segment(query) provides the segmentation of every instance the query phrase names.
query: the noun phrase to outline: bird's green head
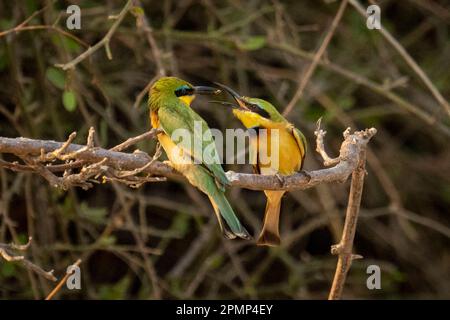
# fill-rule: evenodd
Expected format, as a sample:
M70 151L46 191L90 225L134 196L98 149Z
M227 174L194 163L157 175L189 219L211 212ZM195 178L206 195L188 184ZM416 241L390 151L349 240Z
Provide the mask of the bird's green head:
M262 99L243 96L240 95L235 91L229 87L219 83L214 83L223 89L227 92L233 97L237 104L233 106L234 108L233 112L239 119L250 118L255 119L260 118L260 120L270 120L274 122L287 122L287 121L270 102Z
M174 77L162 77L155 82L150 89L149 100L149 104L152 109L158 109L162 102L166 101L175 100L177 99L181 101L185 104L189 106L195 98L196 94L217 94L221 92L219 89L205 86L194 86L188 82L184 80Z

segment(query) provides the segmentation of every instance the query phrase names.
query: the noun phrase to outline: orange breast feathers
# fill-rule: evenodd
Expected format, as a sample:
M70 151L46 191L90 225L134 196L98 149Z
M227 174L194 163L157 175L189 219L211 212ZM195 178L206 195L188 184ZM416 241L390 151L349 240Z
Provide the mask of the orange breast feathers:
M151 111L150 114L150 120L152 127L156 129L157 128L159 128L159 119L157 113L155 111Z

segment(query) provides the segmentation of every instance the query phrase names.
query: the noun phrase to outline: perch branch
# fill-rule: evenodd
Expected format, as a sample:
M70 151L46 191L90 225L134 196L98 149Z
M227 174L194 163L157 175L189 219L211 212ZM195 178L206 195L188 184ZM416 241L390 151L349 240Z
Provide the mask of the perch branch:
M14 139L4 138L13 144L9 146L16 150L11 152L3 149L7 153L13 153L24 161L26 165L15 162L0 161L0 166L16 171L28 171L35 172L41 175L53 186L67 190L74 185L86 189L90 188L99 176L104 176L103 181L110 180L119 181L131 186L139 186L147 182L162 181L166 178L148 176L151 174L162 175L169 175L173 170L169 167L151 158L145 153L136 151L132 154L118 152L112 150L122 150L142 140L156 136L159 130L153 129L136 137L131 138L109 150L95 147L93 143L94 129L90 128L86 146L71 143L77 134L72 133L66 142L62 143L52 141L34 140L19 138ZM54 172L64 171L64 176L57 176ZM82 168L78 173L72 173L72 169ZM66 162L62 164L52 164L57 160ZM137 176L144 172L147 176Z
M153 157L143 152L125 153L112 150L122 150L139 141L144 137L155 137L158 131L150 132L128 140L121 144L109 150L93 146L93 129L91 129L86 146L73 144L74 134L70 135L68 140L64 143L52 141L38 140L23 138L10 138L0 137L0 153L6 153L13 154L24 160L28 166L2 160L0 166L6 168L17 171L34 171L40 174L54 186L66 189L71 186L77 186L88 187L92 186L88 180L93 177L103 176L103 181L117 181L134 187L138 187L147 182L160 181L165 177L180 176L177 172L167 164L157 161L161 150L159 146ZM342 294L343 288L352 260L360 256L353 255L352 251L363 186L365 171L366 149L367 144L377 131L375 128L350 133L350 127L343 132L344 140L340 148L339 157L331 158L325 150L324 141L325 131L320 129L320 119L315 130L317 151L322 157L326 166L335 165L332 167L308 172L304 171L289 176L248 174L229 171L226 174L232 186L256 190L281 190L304 189L310 188L322 183L343 182L352 174L352 180L343 234L340 243L332 247L332 253L339 256L334 279L330 293L329 299L339 299ZM48 164L56 160L65 161L76 161L82 167L79 173L72 175L67 169L62 177L57 176L51 171L54 165ZM147 174L144 178L139 174ZM7 254L5 259L11 260Z
M350 134L349 129L346 130L340 150L339 157L333 160L337 164L332 167L308 172L304 171L289 176L248 174L229 171L226 174L232 186L256 190L286 190L311 188L321 183L338 182L343 182L350 176L357 166L361 149L365 148L366 144L376 132L376 128L372 128ZM67 159L79 161L79 167L87 165L98 165L98 175L106 175L113 172L113 177L120 178L120 172L130 172L134 170L138 174L147 174L154 177L174 177L179 175L173 168L163 162L157 161L143 152L126 153L109 150L98 147L89 147L71 143L66 146L62 155L63 159ZM52 141L21 138L12 138L0 137L0 153L10 153L22 158L33 157L38 158L42 153L49 154L63 147L64 143ZM56 177L52 172L61 171L61 166L70 166L71 162L67 164L45 165L36 165L30 170L44 175L47 180L56 181L49 173ZM25 166L14 163L6 163L2 161L0 166L18 171L30 171L29 168L22 170ZM323 145L323 132L318 128L317 133L317 141ZM68 182L61 184L60 180L55 186L67 188L72 184ZM80 179L72 178L77 184L81 183ZM91 171L86 177L94 176ZM61 178L67 180L70 174ZM155 137L155 133L149 136Z

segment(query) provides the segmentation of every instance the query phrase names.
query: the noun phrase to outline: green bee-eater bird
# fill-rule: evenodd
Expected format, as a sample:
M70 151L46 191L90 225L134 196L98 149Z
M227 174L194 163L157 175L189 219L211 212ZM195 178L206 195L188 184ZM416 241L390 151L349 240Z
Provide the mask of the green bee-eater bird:
M162 129L163 133L158 134L158 139L169 159L171 166L186 177L190 183L208 196L211 202L223 233L227 238L232 239L237 237L250 240L250 235L240 222L226 198L223 187L230 184L221 165L214 155L218 154L213 140L205 141L204 136L211 132L208 125L190 106L196 94L212 94L220 92L219 89L201 86L194 86L187 82L175 77L163 77L156 81L150 90L149 96L150 118L152 127ZM180 140L178 134L183 134L183 139L179 142L175 143L172 139ZM200 126L201 131L196 130L196 126ZM205 152L208 147L213 152ZM196 143L200 148L195 148Z
M302 169L307 148L307 144L304 136L301 131L296 128L283 117L271 103L261 99L241 96L229 87L216 83L217 85L229 92L238 104L233 109L233 113L243 124L247 128L254 128L257 134L260 129L267 129L266 134L253 136L250 146L254 148L257 158L253 166L255 173L266 175L272 175L277 174L286 175L290 175ZM280 244L279 227L279 217L281 205L281 199L286 191L264 190L267 200L263 227L256 244L261 245L276 246ZM260 158L262 155L270 157L274 152L278 152L278 161L272 161L263 163ZM271 150L272 142L273 137L278 137L278 150ZM277 135L272 132L274 129L278 129Z

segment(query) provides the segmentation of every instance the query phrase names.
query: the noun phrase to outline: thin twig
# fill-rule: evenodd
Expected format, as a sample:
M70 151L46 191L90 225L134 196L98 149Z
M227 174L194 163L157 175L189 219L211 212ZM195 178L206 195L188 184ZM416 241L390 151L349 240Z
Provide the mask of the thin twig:
M167 72L166 71L164 66L161 52L153 35L153 30L151 26L139 0L135 0L135 6L141 8L142 14L137 15L137 28L141 30L145 33L147 41L150 46L154 60L158 70L157 76L165 76Z
M64 70L72 69L79 63L85 59L90 56L95 52L102 47L105 47L107 54L109 59L113 59L112 58L109 47L109 43L113 35L118 27L119 26L129 10L132 2L131 0L128 0L126 4L121 11L115 18L116 20L111 27L107 33L102 39L93 46L89 48L77 57L71 61L65 64L56 64L55 66L62 68Z
M321 59L318 63L320 66L357 84L366 87L371 90L391 101L400 108L415 116L429 126L450 137L450 128L436 117L425 111L417 105L406 100L394 92L389 90L382 84L377 83L364 76L350 70L332 62ZM231 47L237 47L236 41L232 37L221 36L219 37L199 32L172 30L166 31L155 31L155 35L162 37L170 37L173 39L187 41L193 41L199 44L208 45L215 43L225 44ZM314 55L286 42L279 42L269 40L266 47L280 51L305 60L313 61Z
M122 151L133 145L134 145L139 142L144 140L154 138L158 133L162 132L162 130L153 128L153 129L138 136L131 138L128 139L122 143L108 150L113 151Z
M20 254L12 253L15 251L26 251L30 246L32 241L32 237L29 237L28 242L23 245L13 243L7 244L0 243L0 256L4 259L9 262L15 262L22 265L29 270L49 280L54 281L58 280L53 274L53 270L47 271L43 270L42 268L30 261L26 259L24 255Z
M66 272L65 276L63 277L57 285L49 294L45 299L46 300L51 300L58 292L61 288L66 282L68 278L72 273L70 273ZM83 260L79 259L72 265L78 267L81 263L82 261Z
M450 117L450 106L449 104L432 82L427 75L422 69L415 61L398 41L382 26L379 31L382 35L394 48L412 69L419 77L424 83L438 102ZM360 14L364 17L366 17L366 13L364 9L361 5L357 0L350 0L351 5L355 7Z
M52 1L46 5L42 8L34 12L31 15L18 25L10 29L0 32L0 37L2 37L11 33L20 31L21 29L38 15L44 11L48 6L53 5L54 1Z
M304 76L302 78L299 86L296 92L291 100L286 107L283 113L284 116L288 115L299 100L302 96L307 83L311 77L328 45L342 17L344 12L347 5L348 0L342 0L340 6L336 15L322 43L314 57Z

